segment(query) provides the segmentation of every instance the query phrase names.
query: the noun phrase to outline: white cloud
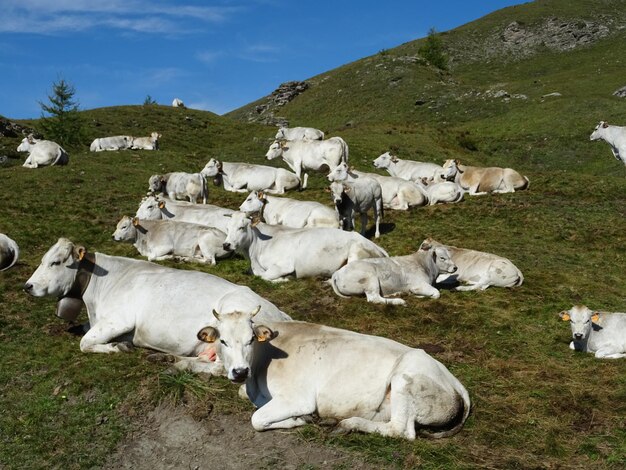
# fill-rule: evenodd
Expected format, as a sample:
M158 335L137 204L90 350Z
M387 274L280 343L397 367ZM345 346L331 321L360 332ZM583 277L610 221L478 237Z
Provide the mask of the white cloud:
M205 64L213 64L216 60L225 55L225 53L221 51L203 51L199 52L195 55L196 59Z
M226 21L237 12L241 11L241 7L233 6L213 7L209 6L179 5L160 0L0 0L0 11L3 11L3 20L0 24L0 32L48 34L83 31L99 27L107 27L125 31L144 33L185 33L198 30L188 25L189 21L214 24Z

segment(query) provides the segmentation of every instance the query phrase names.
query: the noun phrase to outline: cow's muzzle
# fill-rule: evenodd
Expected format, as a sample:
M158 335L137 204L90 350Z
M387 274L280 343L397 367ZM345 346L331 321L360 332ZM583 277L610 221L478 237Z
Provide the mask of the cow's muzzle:
M25 292L30 294L33 288L33 284L27 282L23 287L23 289Z
M573 335L574 337L574 339L578 340L582 340L583 338L583 334L579 333L577 333Z
M249 368L245 367L247 368L240 368L232 369L231 374L230 380L234 383L242 383L247 379L249 372Z
M223 246L222 246L225 251L233 251L233 250L230 243L225 242L224 244L223 242Z

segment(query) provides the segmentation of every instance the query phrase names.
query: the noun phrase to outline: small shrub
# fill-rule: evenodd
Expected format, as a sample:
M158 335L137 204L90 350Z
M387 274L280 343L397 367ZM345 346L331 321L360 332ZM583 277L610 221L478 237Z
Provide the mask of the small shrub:
M418 53L434 66L442 70L447 70L448 58L445 54L442 40L434 28L431 28L426 39L424 44L419 48Z

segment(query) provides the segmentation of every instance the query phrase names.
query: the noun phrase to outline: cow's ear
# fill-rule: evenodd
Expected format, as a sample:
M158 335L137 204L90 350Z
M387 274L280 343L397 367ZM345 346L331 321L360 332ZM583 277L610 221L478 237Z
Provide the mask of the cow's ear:
M139 225L139 219L136 217L134 217L130 220L132 221L132 225L136 227L137 226Z
M219 337L219 333L217 329L208 326L200 330L197 334L197 338L201 341L208 343L212 343L216 341Z
M259 200L265 200L265 193L262 191L258 191L257 196Z
M74 258L80 261L83 259L87 251L85 247L83 246L76 246L78 247L74 247L73 254Z
M394 155L391 155L391 160L393 163L397 163L398 162L398 158Z
M562 311L559 313L559 317L564 321L570 321L571 318L568 311Z
M251 220L251 226L254 227L260 223L261 221L261 219L259 215L254 215Z
M349 193L351 190L350 186L344 185L343 186L343 190L345 193Z
M329 193L332 192L330 188L331 187L327 187L323 189L325 190L324 191Z
M432 245L430 241L432 239L426 238L422 243L419 248L419 250L423 251L427 251L431 249L432 247Z
M259 326L255 326L254 329L254 333L256 337L259 342L263 342L270 341L276 336L274 332L269 328L265 326L261 325Z
M163 209L165 206L165 202L163 201L159 201L159 204L158 205L159 209Z
M606 122L603 122L602 125L603 128L606 128L610 125Z
M591 321L594 323L598 324L600 319L600 312L596 312L598 311L594 312L593 313L591 317Z

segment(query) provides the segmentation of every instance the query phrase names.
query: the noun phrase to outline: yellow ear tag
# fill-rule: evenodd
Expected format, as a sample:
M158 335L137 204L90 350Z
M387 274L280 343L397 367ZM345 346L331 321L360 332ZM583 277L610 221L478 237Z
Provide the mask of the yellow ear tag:
M591 316L591 319L593 323L598 323L599 317L600 316L596 313Z
M569 314L563 314L565 315L561 315L563 316L561 317L563 321L570 321L571 318Z
M162 209L165 207L165 203L164 202L160 202L158 206L161 210Z
M265 342L266 340L266 338L264 336L262 337L257 336L257 340L260 342Z

